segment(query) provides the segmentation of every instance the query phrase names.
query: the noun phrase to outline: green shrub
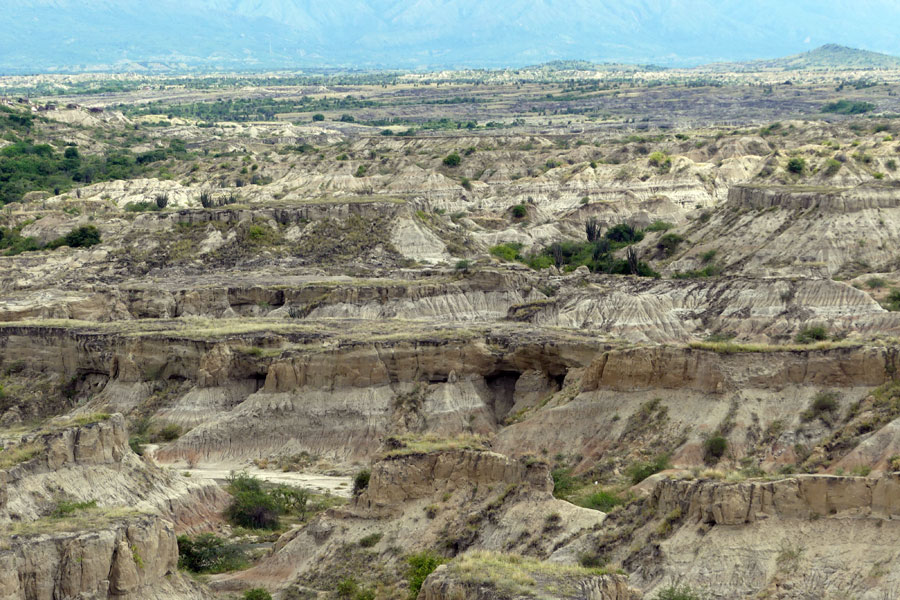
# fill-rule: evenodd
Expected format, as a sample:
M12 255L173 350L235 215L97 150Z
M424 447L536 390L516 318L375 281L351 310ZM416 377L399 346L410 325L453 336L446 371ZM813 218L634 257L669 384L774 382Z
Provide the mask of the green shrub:
M724 436L716 435L705 440L704 445L704 459L706 462L711 464L716 462L724 456L728 446L728 441Z
M557 468L552 470L551 474L554 485L553 495L558 498L563 498L573 491L577 485L577 480L571 476L571 469L565 468Z
M712 249L705 252L701 255L701 262L705 264L710 262L714 259L717 254L717 249Z
M704 600L703 596L693 590L688 586L674 586L663 589L655 596L655 600Z
M359 495L359 494L368 487L371 475L371 471L368 469L364 469L356 473L353 480L353 496Z
M382 538L382 533L378 532L366 536L360 539L359 544L361 547L368 548L375 546Z
M360 178L365 176L367 172L368 168L366 165L359 165L355 173L354 174L355 177Z
M821 112L850 115L862 114L875 110L876 106L872 103L859 101L855 102L843 99L824 105Z
M210 533L203 533L194 538L184 535L177 537L179 556L178 567L196 573L220 573L243 569L248 565L248 560L244 551L239 545L227 543L225 540Z
M149 441L145 436L141 435L134 435L129 437L129 446L132 451L139 456L143 456L144 452L144 447Z
M798 157L794 157L789 160L787 164L787 170L791 173L797 174L801 174L805 172L806 168L806 161L802 158Z
M511 211L514 218L519 219L523 218L527 216L527 210L526 206L522 204L519 204L512 207Z
M243 472L229 477L228 491L233 495L233 500L224 513L226 517L232 524L253 529L276 529L280 526L279 517L279 506L274 498L262 490L261 481Z
M89 501L81 502L59 501L50 516L53 518L63 518L71 515L77 511L86 510L96 508L97 504L96 500L91 500Z
M137 202L130 202L126 203L124 210L127 212L150 212L159 210L158 206L155 202L143 201Z
M648 158L648 164L653 167L655 167L662 172L667 172L671 167L671 158L665 153L657 151L650 154Z
M900 311L900 289L893 288L888 294L886 298L884 303L884 307L888 310L893 311Z
M828 334L827 329L823 326L809 326L802 329L795 337L795 342L802 344L807 344L816 341L823 341L827 339Z
M444 165L452 168L461 165L461 157L457 152L453 152L445 157L443 160Z
M467 272L472 263L469 260L463 259L456 262L455 267L457 271Z
M309 509L310 492L306 489L284 485L279 485L267 492L269 496L274 502L277 509L280 514L293 514L305 519Z
M833 392L819 392L815 396L811 405L811 409L817 415L827 412L833 412L837 410L838 406L838 395Z
M836 159L830 158L825 163L824 175L830 177L836 174L842 167L842 163Z
M604 490L602 490L589 496L581 505L585 507L604 512L609 512L614 508L624 503L625 499L614 493Z
M338 598L347 599L352 599L358 590L358 584L353 577L347 577L339 582L337 586L336 591Z
M644 462L634 462L626 468L626 474L631 480L634 485L639 483L651 475L670 468L669 454L660 454L650 461Z
M642 232L636 231L630 224L622 223L609 228L606 232L604 237L614 242L627 243L635 243L641 241L644 237Z
M503 244L497 245L490 248L490 254L503 260L510 262L522 259L519 253L522 248L522 243L509 242Z
M647 227L644 231L650 232L667 231L675 227L673 224L662 220L656 220Z
M677 250L677 248L684 239L681 235L673 233L667 233L661 236L656 245L658 251L660 251L664 256L669 257Z
M162 428L158 433L158 438L163 441L167 442L172 441L180 437L183 431L181 426L171 423Z
M407 558L408 567L407 574L407 579L409 586L409 596L410 600L415 600L425 580L437 567L445 562L445 559L428 550L412 555Z
M876 289L885 287L887 283L883 278L879 277L871 277L865 282L868 287L872 289Z
M255 588L245 591L243 596L243 600L272 600L272 596L268 591L263 588Z
M167 193L160 193L155 195L155 201L158 209L161 210L166 208L169 202L169 198Z
M325 118L324 114L318 113L312 115L312 121L316 122L320 122L325 120Z
M101 243L101 238L99 230L93 224L76 228L64 236L56 239L47 244L46 248L53 249L62 246L68 246L72 248L85 247L89 247Z

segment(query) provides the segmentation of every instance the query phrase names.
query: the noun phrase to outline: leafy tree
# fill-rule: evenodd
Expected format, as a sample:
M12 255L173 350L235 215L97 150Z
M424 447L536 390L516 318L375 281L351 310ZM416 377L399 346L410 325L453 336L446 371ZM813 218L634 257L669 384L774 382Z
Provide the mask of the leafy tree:
M457 152L453 152L447 156L443 160L444 165L452 168L461 165L461 157Z

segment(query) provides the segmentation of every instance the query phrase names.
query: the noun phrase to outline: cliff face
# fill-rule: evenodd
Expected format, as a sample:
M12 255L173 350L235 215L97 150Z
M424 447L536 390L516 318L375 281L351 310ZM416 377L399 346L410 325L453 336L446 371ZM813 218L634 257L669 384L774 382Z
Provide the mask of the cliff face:
M196 587L183 580L177 571L178 551L172 523L158 517L148 515L119 519L91 530L65 533L45 533L34 536L16 535L0 544L0 600L53 600L59 598L78 598L86 600L104 600L108 598L127 600L201 599L207 596Z
M215 512L225 506L228 496L209 481L194 481L163 470L141 459L130 450L123 416L116 414L107 419L84 425L60 425L61 429L24 435L12 447L34 448L35 457L0 472L0 527L39 519L49 514L60 500L83 502L95 501L98 506L109 508L121 506L164 515L176 523L179 531L195 528L203 521L215 518Z
M900 190L889 186L847 189L737 186L730 189L727 201L716 210L708 221L685 229L686 237L697 244L664 266L665 273L703 268L702 254L714 250L716 263L724 268L725 273L752 276L790 275L811 277L854 276L860 273L891 272L898 267L892 250L900 240Z
M227 496L210 481L192 481L167 473L137 457L128 447L124 418L117 414L82 418L83 423L67 420L51 422L42 429L15 439L2 440L7 453L21 452L22 462L0 471L0 597L4 600L53 600L61 598L149 600L206 598L201 589L178 575L176 532L208 527L224 507ZM64 501L75 508L55 514Z
M656 506L656 519L647 527L663 534L646 548L641 559L635 559L631 582L648 592L678 582L708 590L715 598L751 598L761 594L787 599L842 597L878 598L890 593L900 579L900 572L893 562L889 539L899 534L896 518L900 504L900 483L895 475L880 478L804 476L769 482L660 481L649 501Z

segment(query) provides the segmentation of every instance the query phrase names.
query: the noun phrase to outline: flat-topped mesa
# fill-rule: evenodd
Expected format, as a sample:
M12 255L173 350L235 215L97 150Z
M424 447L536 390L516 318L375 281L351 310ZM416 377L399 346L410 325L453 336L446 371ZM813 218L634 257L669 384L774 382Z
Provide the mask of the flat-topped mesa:
M418 451L408 448L402 448L373 465L368 486L355 502L357 507L373 510L402 506L403 503L470 488L482 488L483 493L492 488L501 489L505 486L520 486L522 491L528 491L550 497L553 485L548 465L540 462L528 463L489 451L469 449L446 449L430 451Z
M735 185L728 190L728 203L729 208L762 210L772 208L792 210L802 210L815 209L824 211L845 213L869 209L900 207L900 187L887 184L850 188L791 186L767 186Z

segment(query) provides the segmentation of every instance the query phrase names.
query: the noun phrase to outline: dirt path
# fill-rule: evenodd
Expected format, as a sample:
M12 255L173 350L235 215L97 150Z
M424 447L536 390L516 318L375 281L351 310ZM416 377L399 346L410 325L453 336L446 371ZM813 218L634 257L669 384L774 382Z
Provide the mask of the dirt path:
M184 469L183 472L191 473L193 477L211 478L222 483L232 471L244 471L262 480L277 484L284 484L307 488L319 493L329 492L334 495L342 497L350 497L352 488L352 478L348 476L331 476L314 473L290 472L285 472L274 470L264 470L253 467L240 469L232 465L211 464L207 465L200 465L192 469Z

